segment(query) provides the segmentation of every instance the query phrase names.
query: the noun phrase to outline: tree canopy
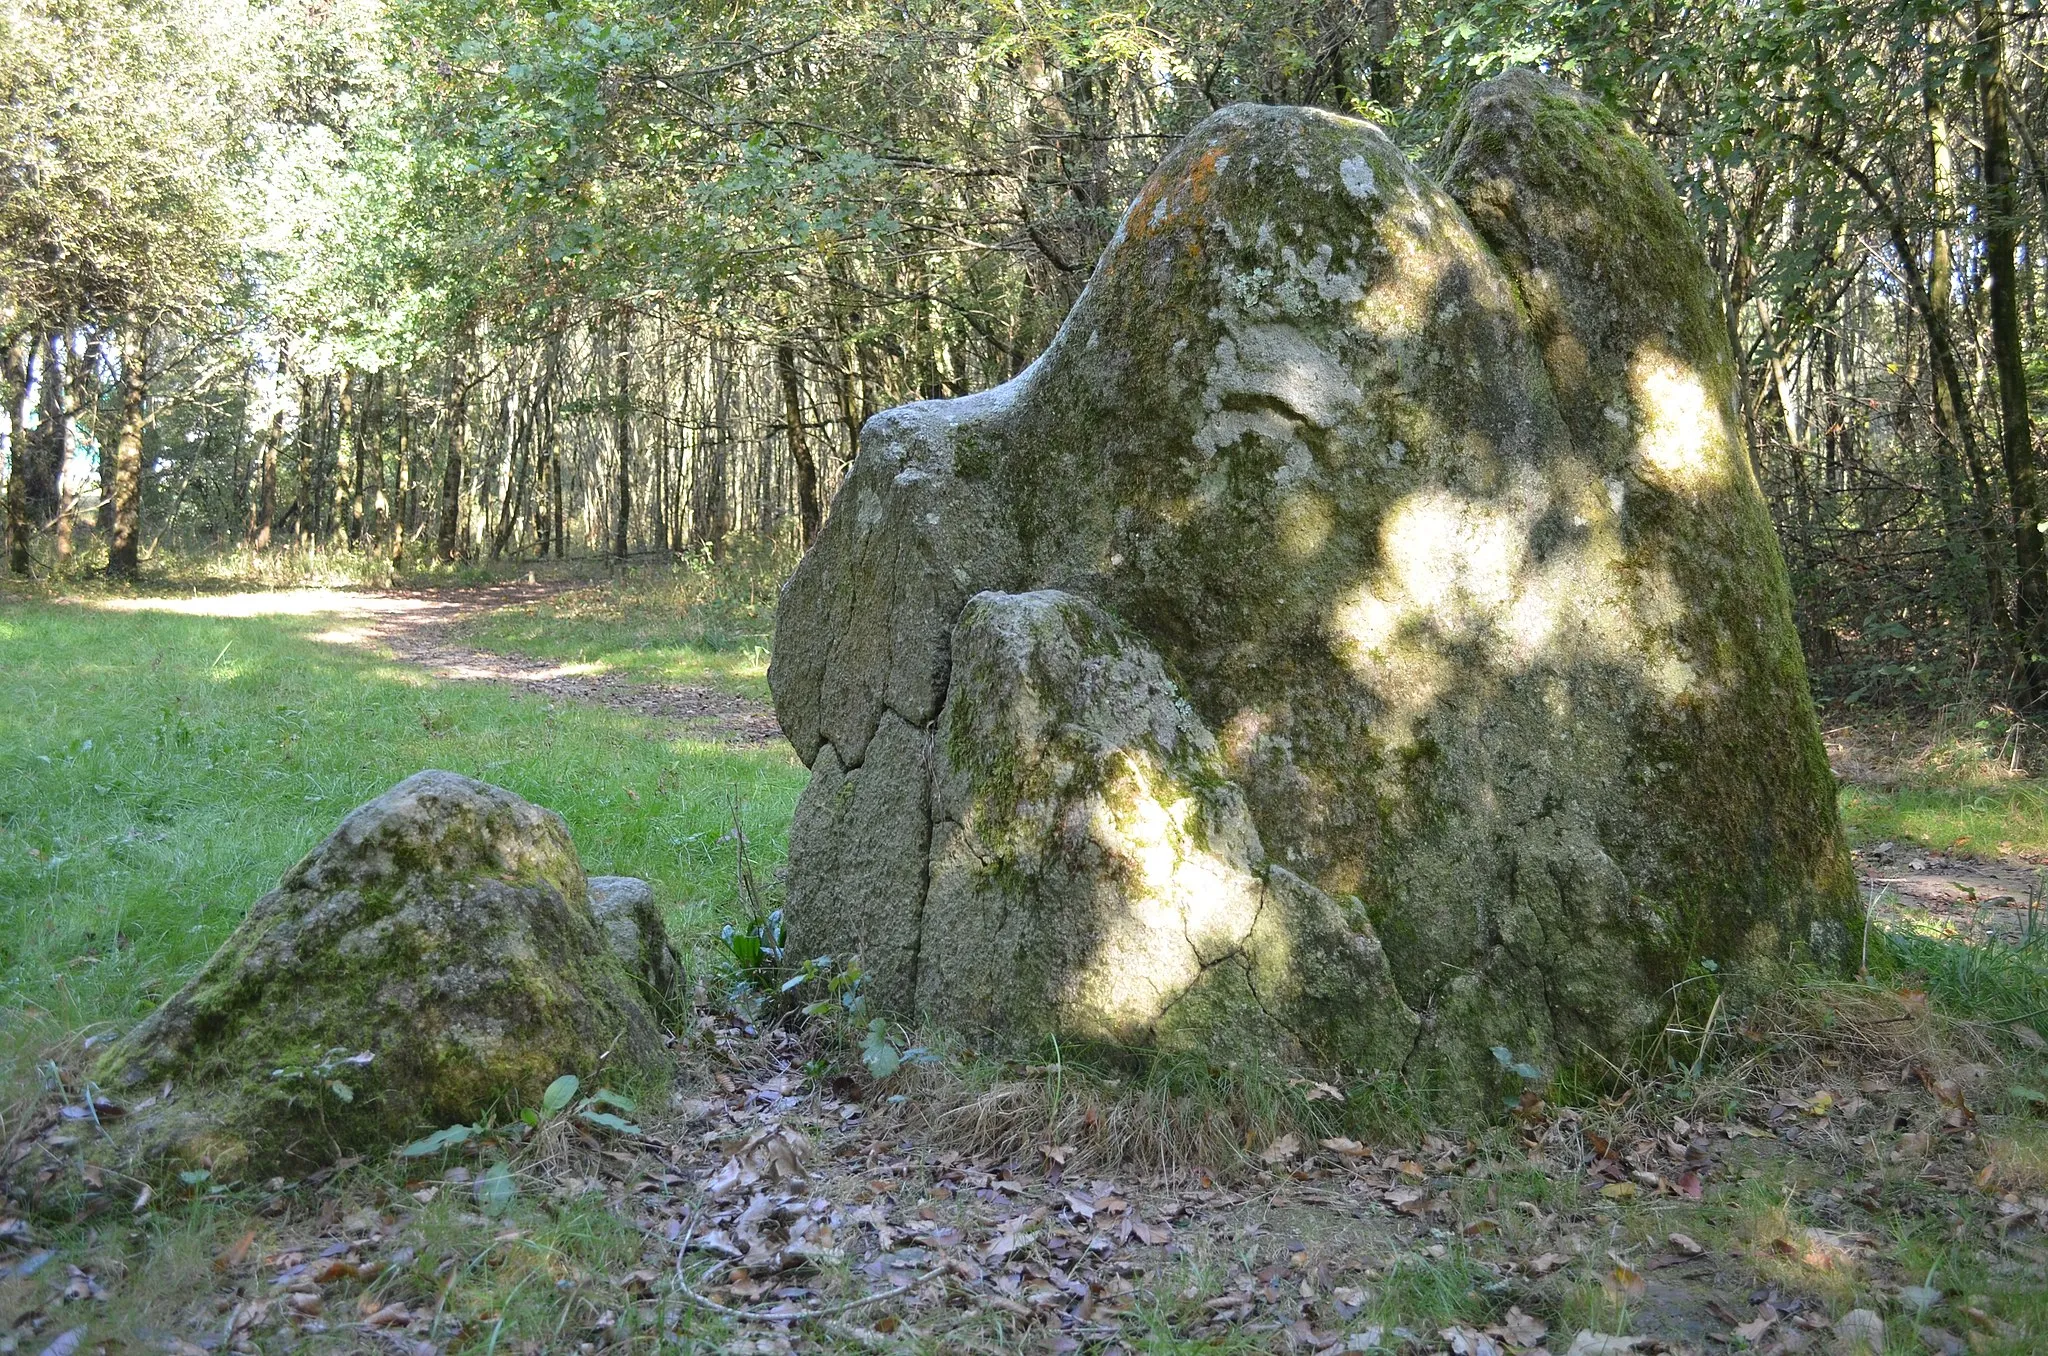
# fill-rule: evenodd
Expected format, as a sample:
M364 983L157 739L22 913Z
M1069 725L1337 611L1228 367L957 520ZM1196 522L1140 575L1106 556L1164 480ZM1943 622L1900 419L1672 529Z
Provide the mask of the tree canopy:
M1887 0L1409 3L1405 0L1248 0L1220 8L1177 0L838 1L572 0L548 8L455 0L25 0L0 14L0 289L11 429L9 536L16 569L71 568L72 529L109 501L81 562L119 538L122 430L132 435L131 517L170 543L337 546L411 559L718 549L736 532L809 534L870 413L910 398L975 390L1019 372L1049 341L1140 180L1178 135L1215 108L1237 100L1311 104L1379 121L1414 157L1428 156L1456 100L1474 81L1520 63L1563 75L1622 113L1664 161L1719 272L1741 373L1742 423L1797 583L1803 639L1834 695L1935 697L1959 683L2035 700L2048 685L2048 564L2041 545L2034 402L2047 360L2035 259L2048 223L2041 23L2028 6Z

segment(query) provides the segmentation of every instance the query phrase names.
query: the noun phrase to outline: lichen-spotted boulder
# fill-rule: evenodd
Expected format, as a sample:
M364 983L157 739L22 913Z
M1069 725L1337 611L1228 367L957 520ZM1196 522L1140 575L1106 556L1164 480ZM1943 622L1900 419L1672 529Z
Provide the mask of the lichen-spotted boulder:
M622 1079L659 1072L665 1062L661 1033L593 913L587 881L562 818L500 788L447 772L427 770L360 807L260 900L196 978L106 1052L95 1071L102 1086L137 1109L117 1126L138 1159L212 1171L215 1178L299 1173L352 1153L378 1153L425 1130L536 1105L548 1083L563 1073Z
M1316 1023L1285 1023L1284 1046L1332 1064L1399 1070L1467 1105L1501 1092L1497 1046L1538 1065L1623 1048L1664 1014L1669 987L1711 960L1723 974L1761 974L1794 959L1839 962L1856 900L1769 519L1733 426L1732 360L1711 273L1655 160L1614 115L1549 80L1517 72L1475 89L1449 131L1433 180L1372 125L1306 109L1234 106L1205 121L1143 185L1060 335L1028 371L998 390L878 415L820 536L784 590L770 677L784 729L814 773L792 831L787 922L793 955L859 953L877 1003L1016 1041L1094 1029L1178 1043L1240 1039L1230 1004L1203 1020L1187 907L1135 910L1181 845L1173 815L1119 819L1130 768L1160 762L1151 681L1077 686L1045 667L1048 648L998 682L963 675L1028 608L996 628L976 595L1070 594L1115 628L1121 654L1147 653L1179 703L1173 738L1204 753L1157 803L1244 807L1239 873L1210 894L1236 919L1253 880L1297 879L1318 898L1275 963L1314 978ZM1348 1008L1317 964L1331 945L1382 949L1398 1004L1363 977ZM1081 781L1048 789L1013 762L1049 749ZM960 955L988 937L983 966L934 971L934 950ZM1104 955L1132 957L1113 986L1091 981Z

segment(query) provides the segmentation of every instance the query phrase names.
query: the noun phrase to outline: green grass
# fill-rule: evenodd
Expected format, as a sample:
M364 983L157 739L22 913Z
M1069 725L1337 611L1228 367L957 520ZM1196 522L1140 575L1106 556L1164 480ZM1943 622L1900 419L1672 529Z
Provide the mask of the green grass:
M703 685L767 701L766 675L778 586L794 562L784 548L763 544L737 548L724 563L688 556L669 566L642 566L630 574L569 589L540 601L479 616L458 631L462 639L478 648L590 665L592 670L635 681Z
M780 856L803 770L785 750L741 751L667 736L630 714L509 694L492 686L446 684L305 638L317 619L214 619L30 602L0 613L0 671L7 673L7 709L0 728L0 1066L18 1090L31 1065L59 1040L130 1024L190 976L264 891L353 807L421 768L440 767L501 784L565 816L589 872L639 875L653 882L681 936L713 932L733 906L733 844L724 840L735 797L757 851L771 864Z
M2006 852L2032 857L2048 854L2048 786L2033 778L2016 778L2005 782L1976 785L1901 786L1893 790L1851 785L1841 789L1841 810L1853 842L1861 844L1892 840L1988 856Z
M1830 737L1843 737L1853 769L1839 796L1841 812L1853 842L1907 841L1989 857L1997 854L2048 855L2048 783L2025 772L2042 764L2042 752L2031 726L2013 727L2008 717L1974 719L1974 712L1950 710L1920 722L1898 715L1868 716L1861 724L1832 731ZM2022 756L2015 767L2015 740Z

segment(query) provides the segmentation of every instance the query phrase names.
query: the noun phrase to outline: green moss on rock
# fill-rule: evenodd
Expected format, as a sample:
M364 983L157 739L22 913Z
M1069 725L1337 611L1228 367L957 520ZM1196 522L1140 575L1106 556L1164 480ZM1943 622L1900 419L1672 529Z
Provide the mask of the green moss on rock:
M209 1168L217 1179L302 1172L352 1152L377 1153L429 1129L536 1104L545 1085L562 1073L646 1075L665 1064L660 1033L592 912L585 877L561 818L506 791L447 772L419 773L357 810L263 897L196 978L100 1057L94 1074L103 1086L147 1107L118 1124L127 1149L147 1164Z
M950 854L969 836L1000 901L1038 880L1053 805L1118 819L1123 766L1160 755L1133 721L1157 702L1126 683L1131 709L1111 721L1101 693L1025 674L964 679L986 627L975 594L1084 598L1156 665L1184 707L1175 738L1211 738L1214 755L1173 771L1188 795L1239 800L1266 861L1338 905L1301 915L1331 941L1377 939L1400 1006L1317 973L1326 944L1245 985L1291 992L1321 1015L1281 1042L1367 1068L1402 1067L1455 1100L1483 1105L1498 1089L1497 1043L1540 1065L1620 1048L1655 1020L1663 992L1701 960L1756 974L1801 957L1839 965L1856 901L1771 529L1733 423L1733 361L1711 273L1664 175L1618 117L1557 83L1515 72L1474 90L1445 140L1438 182L1412 166L1376 127L1312 110L1235 106L1205 121L1148 180L1052 347L1018 380L975 398L913 405L870 421L854 471L778 612L776 701L820 786L859 777L860 795L800 815L791 843L791 942L862 951L888 1004L956 1016L975 1003L1021 1026L1058 1020L1048 988L1133 893L1124 850L1069 864L1061 922L970 978L929 979L932 939L958 923ZM1090 723L1020 741L1052 690L1096 713L1087 752L1054 755ZM1174 1040L1231 1040L1239 1032L1190 993L1175 1004ZM1035 642L1037 659L1094 641ZM889 734L886 770L868 746Z

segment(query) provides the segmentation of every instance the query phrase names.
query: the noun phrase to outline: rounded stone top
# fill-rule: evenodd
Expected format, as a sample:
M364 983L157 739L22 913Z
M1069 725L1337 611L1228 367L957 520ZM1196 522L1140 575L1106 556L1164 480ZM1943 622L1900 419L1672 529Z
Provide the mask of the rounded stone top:
M485 876L511 881L547 880L571 900L584 898L583 875L565 822L557 813L532 804L512 791L447 770L420 771L349 814L328 838L284 876L283 888L321 891L349 887L360 889L420 876Z

